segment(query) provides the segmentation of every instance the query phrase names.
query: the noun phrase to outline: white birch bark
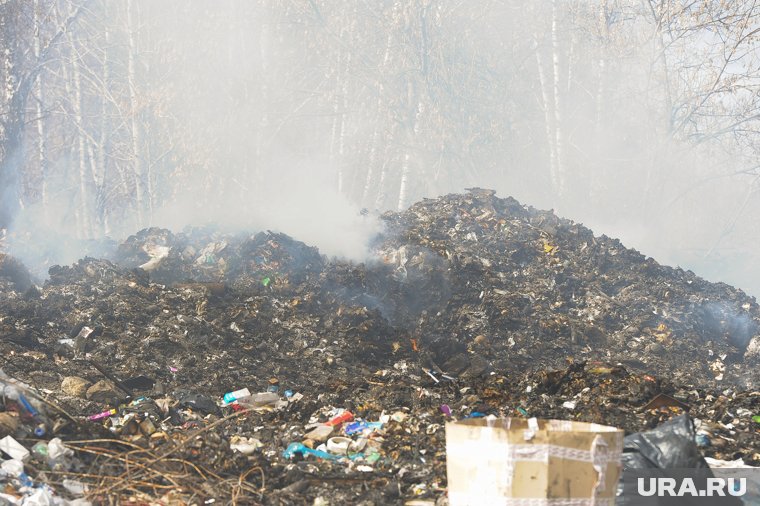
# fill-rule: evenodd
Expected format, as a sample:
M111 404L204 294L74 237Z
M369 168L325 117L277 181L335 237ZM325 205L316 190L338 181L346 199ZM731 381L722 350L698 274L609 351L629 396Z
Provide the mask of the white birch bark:
M412 127L409 132L402 161L397 204L397 210L401 211L405 209L407 205L408 195L408 187L412 171L411 166L413 160L412 151L417 144L419 137L419 132L422 115L424 114L424 103L422 98L419 98L416 104ZM410 99L413 95L412 90L412 85L410 82L409 87L409 93Z
M101 109L100 128L97 149L97 166L99 173L98 177L93 175L100 192L106 192L105 184L107 172L108 156L108 123L107 118L108 102L107 97L110 87L110 61L109 57L110 31L107 23L104 27L104 39L102 73L101 77L103 89L101 96ZM102 223L102 230L105 236L111 234L109 218L109 214L107 208L107 202L102 202L103 207L101 219ZM101 199L105 199L105 195L100 195ZM106 19L109 19L105 10Z
M372 187L375 166L378 159L378 155L380 138L381 120L383 107L384 91L383 77L389 61L392 41L392 35L389 34L386 41L385 50L380 69L380 73L381 77L378 86L378 93L376 107L376 118L370 145L370 150L368 158L368 167L362 194L361 201L362 205L366 205L368 197Z
M597 83L595 111L595 127L597 135L601 133L603 112L603 106L605 90L605 83L607 60L608 29L607 22L607 0L601 0L598 15L598 19L601 41L599 61L598 59L599 76Z
M143 227L146 223L145 211L146 203L145 174L143 164L143 139L138 114L140 107L138 100L136 77L136 66L137 44L136 36L137 28L133 14L133 0L126 0L127 20L128 47L127 56L127 66L130 106L130 116L131 134L135 188L135 199L138 227Z
M545 130L547 145L549 156L549 169L550 181L553 188L558 187L558 179L556 147L555 142L553 117L551 112L550 99L548 88L549 84L546 78L543 61L541 54L541 47L537 43L536 52L536 60L544 117Z
M409 175L411 156L409 149L406 149L404 153L401 169L401 174L397 207L397 211L404 211L407 195L407 188Z
M332 112L333 116L332 120L331 135L329 154L329 159L332 166L336 168L336 184L339 194L343 189L343 182L342 159L340 151L341 133L343 126L343 113L341 110L342 97L340 96L343 92L343 78L344 58L349 57L341 47L338 51L337 67L335 73L332 102ZM344 26L340 32L339 38L343 40L346 31Z
M560 52L558 30L558 0L553 0L552 5L552 24L551 28L552 50L553 89L554 99L554 122L556 153L556 168L557 172L555 193L558 198L563 197L565 187L564 146L562 114L563 114L560 84Z
M37 151L40 174L40 197L43 209L43 218L46 225L50 225L50 212L48 183L47 156L47 150L45 125L45 121L43 117L43 104L45 103L44 76L43 72L39 72L35 79L36 111ZM40 4L39 0L34 0L34 23L36 31L34 39L34 50L35 60L39 62L41 49L40 40L40 28L41 24L40 13Z
M598 13L599 36L601 40L599 50L597 88L595 92L594 139L596 160L602 161L602 152L604 128L604 99L606 91L605 86L607 67L607 55L609 40L609 32L607 22L607 0L601 0ZM606 163L602 162L595 166L590 166L590 201L596 202L603 191L606 179L607 170Z
M261 109L256 136L255 159L256 166L255 171L257 183L263 179L264 149L265 135L269 128L270 121L268 105L270 100L270 88L269 84L270 64L270 45L271 29L268 19L262 26L259 37L260 59L261 75L259 79L260 87L259 91L260 97Z
M91 214L89 210L89 204L90 200L87 164L86 143L82 112L82 99L81 62L73 36L69 32L67 37L69 43L73 98L72 108L76 130L76 152L79 196L78 203L78 211L80 218L79 226L77 232L80 238L92 238Z
M344 67L344 75L342 80L340 100L343 108L339 112L339 121L338 144L337 156L338 178L338 192L343 194L345 183L345 163L346 125L347 121L348 101L349 88L348 87L348 69L350 68L351 54L347 52Z

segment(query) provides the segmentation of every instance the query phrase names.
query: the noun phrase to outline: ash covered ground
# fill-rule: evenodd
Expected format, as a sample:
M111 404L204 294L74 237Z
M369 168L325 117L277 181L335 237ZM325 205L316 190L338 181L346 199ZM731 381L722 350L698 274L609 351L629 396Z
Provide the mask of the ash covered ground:
M0 354L5 375L32 386L46 435L35 437L28 414L6 398L0 418L0 432L27 446L58 436L73 452L62 465L33 454L25 466L31 479L52 486L58 496L72 499L81 492L62 485L65 479L85 485L84 498L94 503L226 504L445 504L446 485L444 424L448 420L485 415L570 419L618 426L630 433L650 428L687 410L696 421L704 455L760 466L758 423L751 418L759 413L760 312L755 299L725 284L708 283L691 272L667 267L581 225L481 189L419 202L404 212L383 214L385 230L372 244L378 258L363 265L325 258L314 248L278 232L230 235L203 228L176 234L162 229L146 229L124 241L108 259L85 258L73 266L52 268L43 287L34 287L17 261L3 256L0 290ZM383 422L351 434L350 458L325 458L308 454L330 437L341 436L358 421ZM223 394L247 387L251 394L246 403L219 406ZM314 433L314 426L337 418L330 434ZM112 415L93 422L85 417L110 410Z

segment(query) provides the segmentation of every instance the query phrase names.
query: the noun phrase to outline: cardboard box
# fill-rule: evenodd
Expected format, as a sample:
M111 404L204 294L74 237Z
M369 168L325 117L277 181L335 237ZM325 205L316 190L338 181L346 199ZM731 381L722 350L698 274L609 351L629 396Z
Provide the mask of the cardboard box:
M488 417L446 423L446 439L449 506L492 505L524 505L603 506L614 505L616 488L620 472L620 463L624 432L614 427L571 421Z

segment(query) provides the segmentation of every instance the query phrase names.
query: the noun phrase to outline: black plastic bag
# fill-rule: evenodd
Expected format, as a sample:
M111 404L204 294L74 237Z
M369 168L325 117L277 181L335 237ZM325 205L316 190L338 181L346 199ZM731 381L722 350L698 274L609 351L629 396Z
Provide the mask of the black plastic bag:
M644 498L639 492L639 479L643 479L648 486L650 479L675 479L679 491L684 480L691 480L699 490L705 489L707 480L715 477L695 443L695 432L693 423L688 415L682 415L668 421L649 431L635 433L625 437L622 458L622 474L618 485L616 505L628 506L659 505L705 505L738 506L744 504L741 500L732 496L720 497L663 496L658 494Z
M631 434L625 438L622 459L623 470L628 469L638 469L709 468L695 443L695 432L692 420L688 415L681 415L662 424L653 430Z

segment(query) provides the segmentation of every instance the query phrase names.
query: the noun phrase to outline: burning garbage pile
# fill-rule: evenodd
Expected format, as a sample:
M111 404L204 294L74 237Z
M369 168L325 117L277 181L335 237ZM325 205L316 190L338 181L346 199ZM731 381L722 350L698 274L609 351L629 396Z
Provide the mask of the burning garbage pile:
M21 266L9 257L0 258L0 353L4 394L0 408L1 500L13 504L74 504L134 501L145 504L293 504L441 504L447 496L445 422L493 415L592 422L618 427L630 434L648 430L686 412L694 421L694 444L711 460L760 466L760 393L756 392L760 312L754 299L727 285L708 283L690 272L666 267L580 225L481 189L421 202L404 212L384 214L385 231L374 241L375 258L360 265L323 257L319 251L281 233L227 234L200 228L176 234L162 229L147 229L125 240L108 259L85 258L74 265L50 268L50 279L40 288L33 286Z

